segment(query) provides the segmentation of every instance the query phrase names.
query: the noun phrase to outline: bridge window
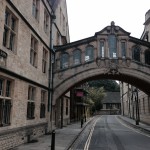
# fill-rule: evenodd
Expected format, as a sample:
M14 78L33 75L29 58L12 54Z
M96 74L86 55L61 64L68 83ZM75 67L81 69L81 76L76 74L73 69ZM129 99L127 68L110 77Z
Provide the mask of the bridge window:
M132 59L136 61L139 61L140 63L140 48L136 46L133 48L132 55Z
M81 62L81 51L79 50L74 50L73 53L73 64L76 65L80 64Z
M108 38L109 46L109 57L112 58L116 58L117 56L117 40L115 35L111 34L111 36L110 34Z
M93 46L88 46L86 47L85 56L85 60L86 62L89 61L93 60L94 50Z
M122 58L125 58L126 56L126 43L125 42L121 42L121 48Z
M145 64L146 64L150 65L150 50L146 50L145 53Z
M68 68L69 64L69 55L67 53L63 53L65 54L62 54L61 59L61 66L60 64L61 68L61 69Z
M100 57L104 57L104 41L100 41Z

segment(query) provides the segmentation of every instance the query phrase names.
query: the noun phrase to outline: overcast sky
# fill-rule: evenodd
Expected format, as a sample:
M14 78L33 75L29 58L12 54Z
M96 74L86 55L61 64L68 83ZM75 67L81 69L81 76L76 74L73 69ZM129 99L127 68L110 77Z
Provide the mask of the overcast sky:
M122 28L126 31L131 33L131 36L138 38L141 36L144 29L144 25L143 24L145 20L145 14L150 8L150 0L65 0L67 1L68 17L69 22L70 38L70 42L75 41L86 38L92 36L97 32L101 30L105 27L109 25L110 25L111 21L114 21L116 26L117 25Z

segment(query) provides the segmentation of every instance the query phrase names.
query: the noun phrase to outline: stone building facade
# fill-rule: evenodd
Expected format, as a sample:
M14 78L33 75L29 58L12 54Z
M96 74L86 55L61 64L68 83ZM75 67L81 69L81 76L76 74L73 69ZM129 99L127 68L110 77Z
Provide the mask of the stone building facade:
M121 98L122 114L123 115L127 116L135 120L135 123L140 122L138 121L148 124L150 124L150 97L142 91L141 91L135 87L127 83L120 83L121 91L120 90L121 96L120 94Z
M54 50L53 45L60 45L69 42L69 34L66 1L64 0L59 1L47 0L32 0L28 1L20 0L0 0L0 149L9 149L26 142L30 142L30 140L50 131L51 127L51 121L50 123L51 113L52 78Z
M145 123L150 124L150 96L145 93L142 91L127 83L124 83L120 82L121 88L121 94L122 110L122 114L127 116L135 120L136 121L144 122ZM148 10L145 15L144 30L142 34L141 39L146 41L149 42L150 42L150 10ZM144 52L144 54L145 58L144 58L147 65L148 67L150 64L150 59L147 58L150 56L150 51L148 50Z

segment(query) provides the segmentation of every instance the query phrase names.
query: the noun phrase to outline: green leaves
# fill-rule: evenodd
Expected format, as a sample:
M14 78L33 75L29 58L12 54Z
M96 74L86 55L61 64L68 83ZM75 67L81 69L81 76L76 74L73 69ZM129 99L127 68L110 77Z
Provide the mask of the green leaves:
M99 88L95 87L88 87L87 91L88 93L87 97L87 101L91 102L92 106L92 109L95 110L100 110L102 107L102 102L101 102L105 95L104 88L102 87Z

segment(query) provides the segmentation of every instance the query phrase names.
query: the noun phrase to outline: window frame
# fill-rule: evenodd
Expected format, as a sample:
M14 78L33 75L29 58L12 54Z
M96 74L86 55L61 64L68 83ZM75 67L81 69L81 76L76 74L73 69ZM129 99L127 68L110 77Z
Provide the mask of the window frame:
M61 54L61 59L60 63L62 63L60 65L61 69L65 69L69 67L69 54L66 52Z
M92 45L88 45L87 47L86 45L85 52L85 62L89 62L94 60L94 46ZM89 53L93 54L91 55L91 57Z
M42 71L43 73L47 73L48 59L48 51L44 48L43 49L42 63Z
M81 64L81 50L79 49L75 49L73 52L73 65L77 65Z
M127 45L126 41L121 41L121 56L122 58L126 58L127 46Z
M109 57L109 58L113 59L117 58L117 38L115 34L110 34L108 37L108 45L109 51L108 49Z
M37 60L38 56L37 58L38 52L38 41L35 37L31 35L31 39L30 52L30 64L36 68L37 68Z
M32 16L37 20L39 20L39 14L40 10L39 12L40 6L40 0L33 0L32 3Z
M141 56L140 52L141 54L141 48L137 45L135 46L133 46L132 49L132 59L135 61L140 62L141 61L141 57L140 59ZM135 51L136 50L138 51Z
M46 34L48 34L50 21L50 17L49 14L45 8L44 10L44 30Z
M5 14L5 20L4 24L3 39L3 46L10 50L10 51L14 52L16 51L17 39L17 28L18 20L14 14L7 8L6 7Z
M1 92L2 94L0 96L0 127L9 126L11 123L11 115L12 99L12 83L13 81L9 79L2 77L0 77L0 79L3 83L2 84L2 92ZM8 89L8 84L6 83L10 82L10 85ZM7 93L8 91L9 95L7 95Z
M33 86L29 85L28 88L28 93L27 108L27 118L28 120L35 119L35 102L36 92L36 88Z
M104 40L100 40L100 47L99 54L101 58L104 58L105 56L105 41Z
M146 65L150 65L150 50L146 50L144 54L145 59L145 63Z
M40 111L40 118L45 118L46 116L45 117L46 113L46 103L47 91L43 90L41 90L41 98Z

